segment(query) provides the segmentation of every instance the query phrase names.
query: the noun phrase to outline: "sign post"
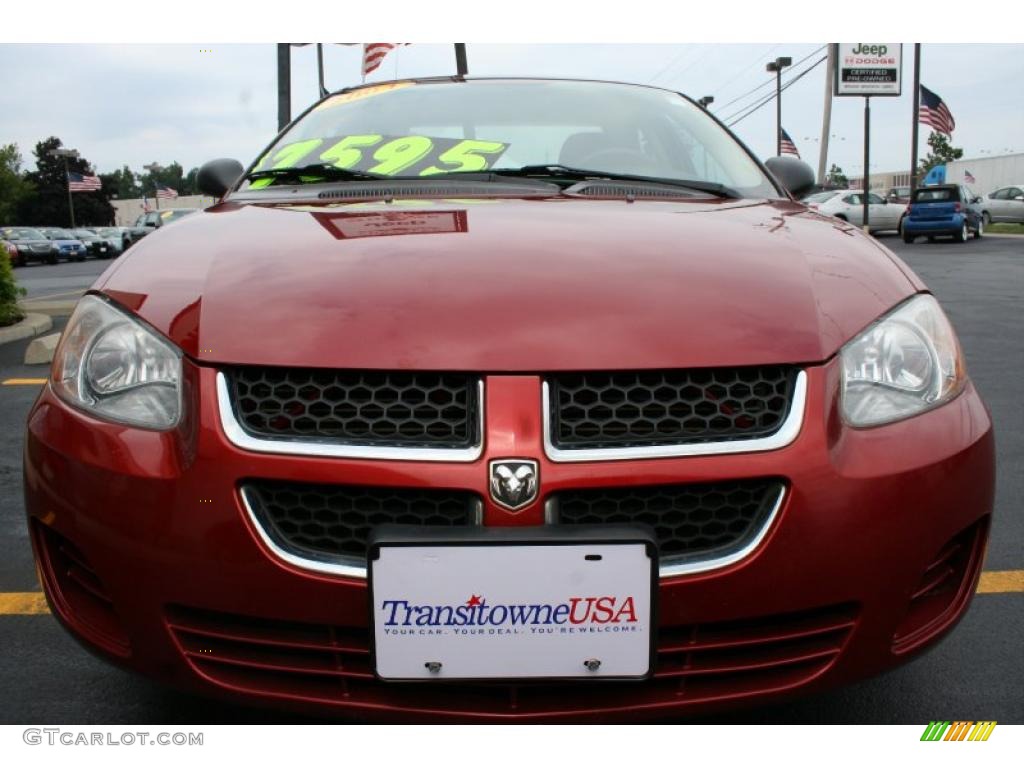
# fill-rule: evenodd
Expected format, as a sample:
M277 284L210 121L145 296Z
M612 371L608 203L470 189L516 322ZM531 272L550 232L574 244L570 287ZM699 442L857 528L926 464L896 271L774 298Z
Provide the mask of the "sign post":
M868 196L870 189L870 96L900 96L902 79L902 44L864 43L849 44L834 44L836 62L834 92L835 96L859 96L865 98L864 137L863 230L869 232L869 213Z

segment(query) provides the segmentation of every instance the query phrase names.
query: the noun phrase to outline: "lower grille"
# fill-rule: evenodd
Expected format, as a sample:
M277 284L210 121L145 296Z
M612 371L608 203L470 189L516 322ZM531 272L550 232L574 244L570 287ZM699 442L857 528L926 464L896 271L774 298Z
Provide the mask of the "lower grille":
M365 566L368 537L373 526L389 523L428 526L457 526L479 524L482 506L479 497L470 492L407 488L323 485L274 481L252 480L242 484L242 494L262 531L277 547L296 556L347 562L356 566Z
M656 531L662 568L697 561L710 561L743 552L760 538L778 505L785 487L779 479L758 479L707 484L594 488L560 492L549 499L548 521L566 525L643 524L651 526Z
M369 632L366 628L297 623L173 607L166 618L182 654L194 669L219 686L273 697L341 705L398 707L406 711L470 717L474 715L583 715L620 710L735 699L797 687L826 671L840 655L856 621L856 606L847 604L795 613L728 622L660 628L655 676L642 683L481 683L450 685L380 683L374 678L370 656Z

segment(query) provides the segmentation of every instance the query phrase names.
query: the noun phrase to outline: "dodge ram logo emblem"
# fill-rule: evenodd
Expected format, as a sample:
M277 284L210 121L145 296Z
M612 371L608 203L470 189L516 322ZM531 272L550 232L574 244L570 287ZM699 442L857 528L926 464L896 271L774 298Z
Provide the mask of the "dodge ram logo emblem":
M525 459L506 459L489 462L489 474L491 496L495 503L509 510L515 511L528 505L536 499L538 492L538 465L536 461Z

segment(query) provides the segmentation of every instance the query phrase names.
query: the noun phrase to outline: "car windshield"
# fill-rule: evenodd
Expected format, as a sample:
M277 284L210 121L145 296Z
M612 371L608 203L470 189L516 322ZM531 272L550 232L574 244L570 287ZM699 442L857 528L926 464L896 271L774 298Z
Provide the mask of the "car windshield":
M174 210L170 210L161 212L160 216L164 224L172 222L191 214L195 212L194 210L187 210L178 209Z
M74 235L79 238L83 238L92 239L96 237L96 234L88 230L80 229L74 231Z
M64 239L74 239L73 235L69 232L65 230L51 228L49 229L43 230L46 236L51 240Z
M664 180L722 185L745 197L779 198L779 191L746 150L703 109L675 93L654 88L609 83L569 81L479 80L464 82L393 82L336 94L319 103L286 132L254 166L256 173L318 166L389 177L427 177L438 174L517 170L525 167L557 165L598 174L642 176ZM275 178L258 178L249 182L249 189L271 185Z
M101 236L106 237L112 236L116 236L120 234L118 228L101 228L97 229L97 233Z
M954 201L958 199L957 191L952 188L939 188L935 189L920 189L915 192L915 202L945 202Z
M826 202L840 193L833 191L830 192L821 192L810 195L804 198L802 202L813 203L819 203Z
M46 239L44 235L37 230L29 228L12 228L3 230L2 235L5 239L14 240L42 240Z

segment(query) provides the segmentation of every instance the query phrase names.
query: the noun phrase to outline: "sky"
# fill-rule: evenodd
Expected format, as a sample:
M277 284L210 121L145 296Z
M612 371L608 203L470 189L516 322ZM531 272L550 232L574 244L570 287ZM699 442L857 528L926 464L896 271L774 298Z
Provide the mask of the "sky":
M234 157L247 165L276 134L276 52L274 44L133 45L0 43L0 72L5 73L0 99L0 144L17 143L27 166L35 164L31 152L36 142L53 135L80 152L102 173L127 165L139 172L144 164L180 162L186 170L215 157ZM764 64L780 55L807 60L796 72L824 56L821 44L756 43L752 44L468 44L470 76L511 75L596 78L659 85L694 97L714 95L713 112L728 122L747 104L770 92L767 86L732 104L728 103L770 80ZM968 158L1024 150L1024 44L923 44L921 82L944 99L957 121L953 141ZM904 171L910 164L913 47L905 43L903 96L871 99L871 172ZM805 159L817 168L825 81L824 62L783 93L783 124ZM829 160L852 176L863 172L863 98L834 99ZM368 81L455 73L451 45L414 44L392 52ZM317 99L315 45L292 49L292 109L295 114ZM760 158L774 155L775 105L772 101L732 128ZM360 49L356 46L325 45L326 85L331 91L360 83ZM929 128L921 126L922 157Z

